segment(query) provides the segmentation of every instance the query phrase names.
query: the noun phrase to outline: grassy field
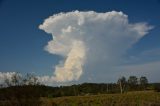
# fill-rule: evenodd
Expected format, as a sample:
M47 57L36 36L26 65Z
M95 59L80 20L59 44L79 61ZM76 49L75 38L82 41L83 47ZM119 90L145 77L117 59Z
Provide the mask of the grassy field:
M96 95L78 96L62 97L54 98L41 98L42 102L42 106L160 106L160 93L155 92L151 91L138 91L136 92L130 92L122 94L102 94Z

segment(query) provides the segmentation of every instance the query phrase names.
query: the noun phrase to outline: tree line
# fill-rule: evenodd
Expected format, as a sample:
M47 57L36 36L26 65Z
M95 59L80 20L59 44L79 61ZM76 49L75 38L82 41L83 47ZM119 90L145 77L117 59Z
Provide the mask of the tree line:
M123 93L128 91L137 90L146 90L148 86L148 81L147 77L143 76L142 76L139 78L135 76L129 76L128 80L126 77L122 76L117 81L117 83L100 84L100 86L98 86L99 84L90 83L86 83L79 85L75 85L67 87L62 87L64 86L59 87L60 91L63 88L70 88L74 87L74 90L72 91L77 92L74 95L80 95L84 93L93 93L91 94L100 93L113 93L118 92ZM4 84L3 82L0 86L1 88L4 87L17 86L34 85L42 85L38 80L38 78L33 74L27 74L24 76L23 76L17 72L13 74L12 74L11 78L6 77L4 80ZM67 90L64 90L63 92L62 90L60 95L65 94L64 92ZM83 86L87 88L85 88L81 89L81 85L83 88ZM85 89L84 91L82 90ZM74 94L70 94L72 95Z
M100 84L94 83L86 83L75 85L68 86L50 87L44 85L39 82L37 77L33 74L27 74L24 76L18 73L14 73L11 77L12 78L8 78L6 77L3 84L1 84L1 88L11 87L13 88L14 86L19 87L24 87L31 86L39 88L44 87L48 88L45 94L41 94L40 92L40 95L52 97L66 96L83 95L93 94L104 93L124 93L129 91L146 90L154 89L155 87L151 84L149 84L147 77L143 76L139 77L139 78L135 76L129 76L127 80L127 78L123 76L118 79L117 82L118 83L98 83ZM47 93L49 94L46 94Z
M135 76L130 76L128 79L128 81L124 76L120 78L119 78L117 82L118 85L119 83L120 92L122 93L126 91L127 90L146 90L147 89L148 81L147 77L143 76L142 76L139 78L138 78Z
M1 86L0 91L0 104L5 101L5 102L9 103L6 105L10 106L19 104L30 104L30 106L36 106L33 104L40 104L40 98L43 97L53 98L54 97L71 96L75 96L94 95L101 94L120 93L125 93L129 91L136 91L151 90L160 91L160 83L149 83L147 77L143 76L139 77L133 76L128 77L128 79L125 77L124 76L119 78L116 83L86 83L68 86L59 86L55 87L51 86L46 86L40 83L35 75L31 74L26 74L24 77L20 75L22 74L16 73L12 75L11 78L6 78ZM11 105L8 104L10 103Z

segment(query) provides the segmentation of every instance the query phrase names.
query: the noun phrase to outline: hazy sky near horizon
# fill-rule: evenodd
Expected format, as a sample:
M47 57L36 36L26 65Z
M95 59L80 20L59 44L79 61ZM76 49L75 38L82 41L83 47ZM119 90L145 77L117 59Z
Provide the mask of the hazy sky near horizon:
M144 75L148 77L151 82L156 82L160 81L159 75L160 73L160 6L160 0L136 0L132 1L128 0L82 0L13 0L0 0L0 72L19 72L23 74L30 73L34 73L39 76L53 76L53 72L56 75L55 80L62 81L66 80L74 83L81 82L113 82L117 80L117 78L123 75L128 77L130 75L135 75L139 76ZM68 71L58 71L61 69L65 70L66 68L64 64L69 56L73 57L72 53L80 54L77 57L84 55L82 51L87 47L90 49L85 49L85 55L91 59L86 59L82 67L82 73L80 69L77 73L81 72L81 74L74 74L72 72L67 74ZM64 52L59 52L57 48L58 46L54 47L54 44L58 45L59 43L70 42L71 39L75 43L71 44L65 43L67 47L62 50ZM66 35L70 33L68 38L60 39L62 38L57 37L57 43L50 43L51 48L48 45L48 50L44 49L48 44L51 41L55 42L54 35L58 36L59 34ZM45 19L49 19L49 17L62 12L63 12L58 18L61 18L61 22L54 17L47 22L48 26L45 26ZM111 18L118 17L113 19L113 22L106 17L104 20L105 14L99 15L101 13L109 14L112 10L116 12L111 15ZM118 18L129 22L123 26L125 27L116 27L122 25L118 19ZM81 17L87 19L75 26L74 20L79 21ZM125 34L135 35L140 37L132 38L124 37ZM122 37L111 33L112 30L116 30ZM85 33L83 36L77 34L77 29ZM91 30L95 33L91 37L85 36L92 34L89 30ZM95 28L90 29L90 23L94 24ZM102 23L109 22L111 25L106 24L102 25ZM101 36L97 36L100 32L104 32ZM82 37L74 37L74 33ZM68 17L64 16L72 12ZM137 32L131 32L134 28ZM124 29L127 33L121 33ZM112 37L105 35L110 33ZM103 47L97 51L94 49ZM93 42L92 38L98 39ZM89 11L93 11L96 13L89 13ZM58 76L60 72L63 76ZM73 74L72 78L68 76ZM59 29L63 34L58 32ZM140 23L148 23L144 25ZM127 27L131 25L131 29ZM72 31L72 29L76 29L76 31ZM86 50L90 50L87 54ZM106 60L102 59L106 56ZM122 14L118 15L120 11ZM64 27L67 23L68 26ZM84 30L85 27L88 31ZM92 21L93 18L96 21ZM143 32L149 32L147 33L141 33ZM39 28L40 24L42 27ZM75 13L76 17L74 18ZM104 55L104 57L100 56ZM121 39L123 40L116 40Z

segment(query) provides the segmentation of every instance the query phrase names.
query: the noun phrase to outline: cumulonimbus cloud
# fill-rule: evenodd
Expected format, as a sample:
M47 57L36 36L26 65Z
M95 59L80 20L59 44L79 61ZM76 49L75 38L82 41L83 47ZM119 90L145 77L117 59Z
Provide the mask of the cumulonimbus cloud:
M120 59L123 54L125 54L126 50L129 48L141 38L148 33L149 30L153 28L146 23L129 23L128 16L121 12L112 11L110 12L100 13L92 11L81 12L79 11L72 11L74 12L61 13L51 16L44 21L39 27L39 28L52 35L53 39L49 41L47 46L45 46L45 50L52 54L56 54L62 56L63 60L55 67L54 75L52 77L46 76L38 78L43 82L48 81L65 82L74 80L78 80L83 73L83 70L91 70L95 67L102 67L116 64ZM84 69L84 65L89 68Z

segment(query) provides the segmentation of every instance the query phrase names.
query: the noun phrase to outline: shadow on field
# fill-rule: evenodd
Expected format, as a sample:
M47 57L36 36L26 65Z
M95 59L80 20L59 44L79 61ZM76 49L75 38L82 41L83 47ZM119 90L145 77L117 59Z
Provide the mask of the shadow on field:
M20 86L13 86L15 87L3 88L0 90L0 106L40 106L41 102L40 101L40 96L38 91L37 89L36 91L34 86L24 86L18 87Z

